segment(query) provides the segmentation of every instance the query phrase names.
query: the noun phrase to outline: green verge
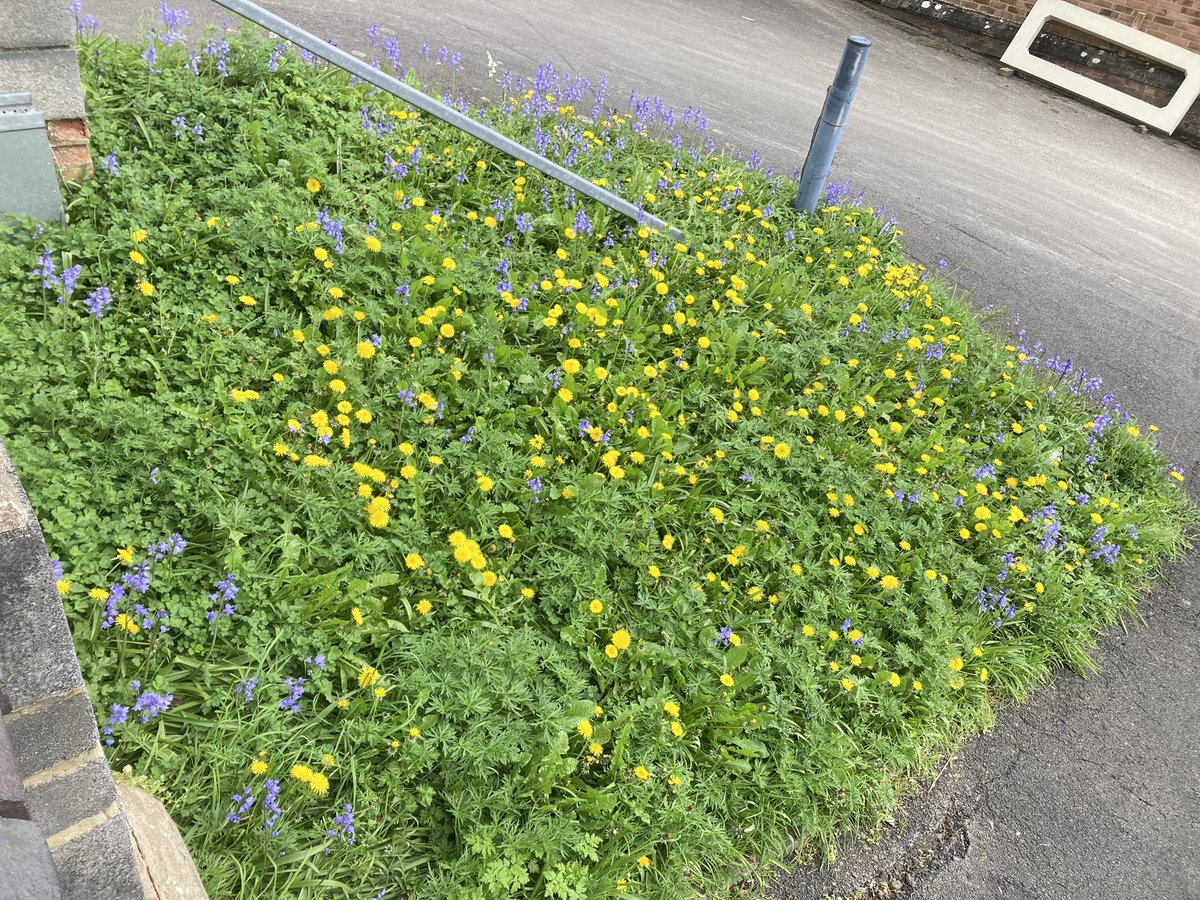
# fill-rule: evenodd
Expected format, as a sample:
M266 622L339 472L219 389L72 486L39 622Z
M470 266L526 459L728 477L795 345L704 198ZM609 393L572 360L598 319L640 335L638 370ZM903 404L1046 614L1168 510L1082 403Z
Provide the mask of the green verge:
M822 853L840 829L869 829L950 741L989 724L995 703L1024 695L1062 661L1085 671L1096 630L1129 613L1159 564L1182 550L1197 517L1145 427L1087 399L1087 380L1040 365L983 330L967 302L905 260L894 228L855 204L800 218L790 210L795 186L729 159L678 149L701 140L693 120L672 146L649 136L638 112L593 119L580 83L549 74L487 111L490 121L686 229L690 247L635 227L478 143L267 44L239 40L196 57L160 46L152 73L137 48L92 39L81 50L95 153L105 168L71 192L69 228L1 227L0 428L64 573L59 583L113 766L144 778L180 823L212 896L612 897L625 893L667 898L752 890L795 844Z

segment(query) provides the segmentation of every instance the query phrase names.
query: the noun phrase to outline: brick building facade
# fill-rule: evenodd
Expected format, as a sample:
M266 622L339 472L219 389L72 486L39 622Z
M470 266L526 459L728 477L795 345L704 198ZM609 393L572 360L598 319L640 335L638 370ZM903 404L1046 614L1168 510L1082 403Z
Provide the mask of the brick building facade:
M1183 80L1182 73L1051 20L1030 49L1031 53L1157 106L1163 106ZM1035 4L1033 0L863 0L881 6L899 18L974 51L999 59ZM1200 53L1200 0L1069 0L1072 4L1194 53ZM1174 132L1174 136L1200 146L1200 101L1195 103Z
M1149 35L1196 52L1200 52L1200 0L1093 0L1072 0L1073 5L1104 16ZM954 4L964 9L1018 23L1024 20L1034 5L1034 0L955 0Z

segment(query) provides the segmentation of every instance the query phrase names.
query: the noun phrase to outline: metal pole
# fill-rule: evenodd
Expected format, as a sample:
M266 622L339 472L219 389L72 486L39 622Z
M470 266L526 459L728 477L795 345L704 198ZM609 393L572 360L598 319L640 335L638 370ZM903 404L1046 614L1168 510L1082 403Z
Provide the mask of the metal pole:
M444 104L285 20L246 0L214 0L218 4L365 81L402 99L422 110L536 169L546 175L595 200L607 207L636 221L664 232L680 242L684 240L683 233L618 196L593 184L589 180L534 152L506 136Z
M813 213L825 185L832 160L872 43L870 39L859 36L850 36L847 41L832 85L828 90L824 104L802 172L799 189L793 206L798 212Z

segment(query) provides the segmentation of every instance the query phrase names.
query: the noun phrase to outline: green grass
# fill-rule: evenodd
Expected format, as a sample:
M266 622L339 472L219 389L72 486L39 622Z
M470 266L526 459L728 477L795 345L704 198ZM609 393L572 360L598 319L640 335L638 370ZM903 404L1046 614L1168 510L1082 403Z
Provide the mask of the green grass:
M132 766L173 811L213 897L503 897L716 896L755 889L792 843L821 853L841 828L868 829L950 741L990 723L995 702L1024 695L1062 661L1086 670L1094 632L1130 610L1162 560L1178 554L1197 518L1149 432L1090 400L1085 383L986 333L965 301L905 259L895 228L855 204L800 219L790 209L796 185L702 150L703 122L671 131L632 112L593 120L594 88L549 73L486 112L491 121L686 230L687 248L629 223L438 123L288 54L272 74L272 45L235 41L224 63L160 46L154 74L135 48L92 39L81 50L95 156L117 161L70 193L68 229L1 226L0 428L64 573L60 586L114 768ZM38 274L82 266L72 294ZM350 803L356 842L326 835ZM101 318L89 314L86 299L107 285L113 302ZM231 574L238 589L227 617L217 583ZM151 547L174 532L188 542L180 554ZM294 713L282 707L299 677L305 690ZM263 800L277 780L277 818ZM393 179L384 156L410 167Z

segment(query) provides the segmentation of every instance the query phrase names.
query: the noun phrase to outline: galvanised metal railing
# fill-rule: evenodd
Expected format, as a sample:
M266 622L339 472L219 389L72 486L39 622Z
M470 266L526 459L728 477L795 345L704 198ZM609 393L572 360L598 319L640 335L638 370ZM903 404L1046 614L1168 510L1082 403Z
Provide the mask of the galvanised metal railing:
M664 232L678 241L685 241L682 232L617 195L594 184L589 180L533 151L508 137L302 29L294 24L246 0L213 0L219 5L267 29L271 32L316 56L401 99L600 203L608 208L641 224Z

